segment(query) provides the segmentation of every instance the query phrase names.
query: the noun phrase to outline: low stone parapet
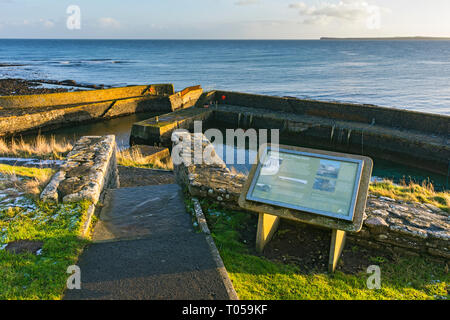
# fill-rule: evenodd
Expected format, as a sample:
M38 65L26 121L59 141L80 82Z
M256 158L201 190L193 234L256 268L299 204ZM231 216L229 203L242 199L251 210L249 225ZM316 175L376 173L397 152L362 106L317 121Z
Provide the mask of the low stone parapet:
M72 150L68 155L66 161L52 178L50 182L43 191L40 196L42 201L55 201L70 202L86 200L96 205L104 189L118 187L119 183L117 170L116 151L116 143L114 134L106 136L84 136L77 141Z
M448 213L430 204L415 203L409 203L388 198L370 195L368 199L363 228L359 233L350 235L355 242L379 249L384 249L389 248L395 251L406 251L418 253L425 253L433 256L437 256L450 259L450 218Z
M358 233L349 233L350 239L362 245L383 249L390 249L411 254L426 254L443 259L450 259L450 218L448 213L438 208L428 204L414 203L408 203L384 197L369 195L365 212L365 216L362 230ZM192 196L209 198L220 203L225 206L234 209L240 209L238 201L242 188L248 176L240 173L233 173L217 155L213 164L196 164L192 161L186 161L194 158L193 143L187 145L186 141L195 140L186 133L177 133L172 136L174 150L177 145L184 144L183 148L178 148L185 150L184 156L189 158L179 164L173 164L178 183L186 186ZM211 143L203 136L200 140L203 147L213 148ZM188 145L193 146L189 153Z
M174 172L178 183L187 187L192 195L203 197L209 196L214 198L218 201L228 203L231 205L236 204L239 197L240 191L246 179L244 175L236 173L232 173L227 167L223 160L216 154L213 146L207 138L202 134L196 139L192 134L185 132L174 132L172 136L173 145L172 152L172 158L174 165ZM202 160L195 154L195 150L202 150ZM209 151L207 164L203 162L203 155Z

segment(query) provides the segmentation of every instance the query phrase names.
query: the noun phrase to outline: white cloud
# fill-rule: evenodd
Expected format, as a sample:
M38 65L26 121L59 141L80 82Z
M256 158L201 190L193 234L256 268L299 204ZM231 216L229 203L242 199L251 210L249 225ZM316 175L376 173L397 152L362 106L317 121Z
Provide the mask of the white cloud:
M52 20L44 19L40 19L39 21L43 26L47 28L51 28L55 26L55 24Z
M357 23L364 22L369 29L375 29L379 28L381 12L385 12L388 10L375 5L372 5L363 0L342 0L337 3L326 2L316 6L312 5L308 5L303 2L288 5L290 8L298 10L302 18L302 22L306 24L317 24L326 25L334 21L353 23Z
M120 28L120 23L116 20L114 18L108 17L103 17L98 20L100 27L105 28Z
M261 3L261 1L259 0L240 0L235 2L235 5L242 6L248 5L252 5Z

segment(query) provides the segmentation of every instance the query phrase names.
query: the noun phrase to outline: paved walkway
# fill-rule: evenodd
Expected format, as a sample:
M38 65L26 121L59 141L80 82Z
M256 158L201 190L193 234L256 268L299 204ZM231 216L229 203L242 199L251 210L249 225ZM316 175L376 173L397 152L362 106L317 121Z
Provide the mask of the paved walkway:
M81 270L81 290L66 290L65 299L230 299L204 234L195 232L192 226L191 216L186 212L180 187L175 184L169 184L108 190L105 200L105 205L95 228L93 237L94 243L85 249L78 263Z

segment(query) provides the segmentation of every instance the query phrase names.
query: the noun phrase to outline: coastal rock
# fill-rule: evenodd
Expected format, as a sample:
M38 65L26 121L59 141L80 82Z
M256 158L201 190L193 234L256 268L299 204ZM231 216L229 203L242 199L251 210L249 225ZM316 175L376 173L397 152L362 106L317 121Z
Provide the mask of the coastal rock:
M380 233L384 231L386 227L390 226L380 217L375 216L365 220L364 224L374 233Z
M72 80L64 80L60 82L60 84L70 86L77 86L77 85L76 81Z
M58 202L58 187L61 182L65 179L65 171L58 171L57 173L53 175L52 179L50 181L41 193L40 198L43 201L54 202Z

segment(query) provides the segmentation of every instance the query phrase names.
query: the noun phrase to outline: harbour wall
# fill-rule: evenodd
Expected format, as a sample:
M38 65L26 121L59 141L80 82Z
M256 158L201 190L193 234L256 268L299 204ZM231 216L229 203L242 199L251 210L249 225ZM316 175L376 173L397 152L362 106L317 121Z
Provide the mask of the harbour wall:
M170 146L170 133L177 129L192 130L194 121L204 121L203 129L209 128L278 129L280 134L280 143L369 156L374 158L387 160L437 173L446 176L450 169L450 116L436 115L372 106L332 103L297 99L265 96L223 91L213 91L202 95L193 111L182 110L156 117L134 124L131 133L131 143Z
M349 104L308 100L293 98L274 97L259 95L225 91L216 91L209 96L207 103L215 106L212 121L219 126L230 128L256 128L279 129L282 143L365 155L380 159L388 160L445 175L450 171L450 116L441 115L367 105Z
M185 108L191 108L197 101L203 91L199 86L186 88L183 92L173 93L173 85L149 85L80 92L62 93L43 95L0 97L0 136L11 136L15 134L39 131L47 131L61 127L74 125L87 122L100 121L141 112L150 112L163 113ZM64 103L66 105L58 105Z
M448 135L450 132L450 116L434 114L371 105L330 102L302 99L291 97L278 97L227 91L216 91L209 98L210 101L217 101L217 103L231 105L291 113L308 116L333 119L337 121L346 121L372 125L376 125L399 129L410 130L438 135Z
M145 96L161 96L174 94L174 89L172 84L159 84L157 85L148 85L134 86L87 91L69 92L31 95L13 96L4 96L0 97L0 108L5 109L30 108L34 108L80 104L85 104L112 100Z

